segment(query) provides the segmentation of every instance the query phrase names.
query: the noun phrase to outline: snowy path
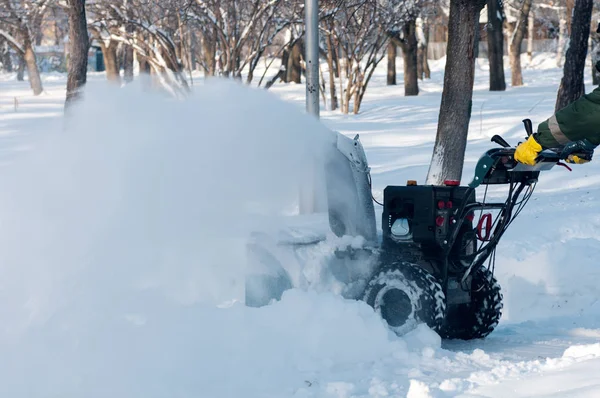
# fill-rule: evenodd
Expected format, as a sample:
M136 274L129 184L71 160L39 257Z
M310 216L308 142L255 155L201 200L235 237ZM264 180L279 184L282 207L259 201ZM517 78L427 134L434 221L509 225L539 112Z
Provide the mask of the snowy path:
M542 176L534 197L500 243L496 272L505 294L505 314L497 330L485 340L466 342L440 342L438 336L423 327L403 338L390 336L382 323L364 303L347 302L329 293L290 292L280 303L260 310L248 309L231 301L216 308L207 297L223 303L228 293L217 286L237 286L226 263L218 276L197 268L179 252L193 253L194 242L156 243L156 251L148 253L135 245L157 237L143 235L153 227L143 221L155 207L144 207L141 202L125 202L108 178L125 170L141 196L155 179L166 188L173 186L151 162L183 163L192 153L132 134L149 153L136 154L148 164L148 176L115 152L106 170L91 167L92 162L103 161L102 151L115 151L115 142L98 140L97 159L76 158L101 190L78 173L80 165L53 158L60 166L48 170L49 186L38 190L32 183L45 185L43 177L19 184L2 174L3 198L0 202L0 221L17 229L0 233L0 275L0 319L5 327L0 334L0 395L16 397L104 397L377 397L600 397L600 239L600 162L577 168L570 174L560 168ZM405 99L402 86L384 87L385 70L376 75L359 116L349 116L323 111L324 124L350 135L360 134L372 168L375 197L379 197L387 184L402 184L409 179L424 180L435 134L442 79L442 64L433 64L433 80L422 83L419 97ZM500 133L512 144L524 137L521 120L529 116L536 124L551 115L561 71L551 67L552 59L539 56L534 67L523 71L527 86L502 93L486 92L487 74L478 70L463 183L469 180L478 155L490 146L489 137ZM30 150L47 129L61 129L64 76L46 76L46 94L33 99L26 86L0 74L0 165L6 166ZM100 209L115 203L115 213L100 211L98 215L62 209L59 203L49 199L60 216L33 213L30 220L9 218L14 205L6 187L18 187L28 199L40 192L52 195L71 186L51 177L61 173L74 176L78 182L71 207L82 201ZM63 215L115 235L115 239L94 235L94 244L81 254L86 263L107 265L89 269L74 262L60 269L28 265L38 260L72 260L43 239L56 235L87 244L88 238L79 241L78 230L71 231ZM150 122L137 126L119 112L118 104L86 120L92 127L98 118L123 117L124 132L153 128ZM272 91L301 110L303 106L303 86L275 86ZM180 118L174 126L203 134L217 134L192 116ZM198 216L195 211L177 211L162 222L172 228L187 227L186 218ZM209 203L219 206L235 192L227 184L215 186ZM119 253L129 255L118 239L129 241L137 252L121 264L113 263ZM118 210L132 204L131 225L110 224L122 215ZM214 172L241 184L242 168L252 169L247 160L231 174ZM200 197L190 188L190 199L175 203L182 209ZM5 265L21 254L23 271ZM169 267L153 266L155 257L165 258ZM278 182L254 181L267 191ZM174 199L170 195L156 197L156 206ZM91 76L92 86L101 84L102 76ZM36 215L51 221L37 225ZM14 112L14 97L18 97L19 111ZM68 158L77 146L62 153ZM19 237L31 241L21 247ZM165 122L160 128L174 128Z

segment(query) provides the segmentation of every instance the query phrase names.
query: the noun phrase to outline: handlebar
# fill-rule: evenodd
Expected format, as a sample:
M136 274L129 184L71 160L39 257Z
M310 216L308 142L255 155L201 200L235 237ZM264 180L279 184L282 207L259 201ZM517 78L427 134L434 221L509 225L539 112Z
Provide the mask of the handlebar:
M542 151L536 159L536 163L545 163L552 162L557 163L561 161L568 160L571 155L578 155L578 156L591 159L591 158L597 145L592 144L589 140L585 139L577 141L571 142L561 148L550 148ZM495 152L495 156L507 156L514 157L515 148L511 147L503 138L498 135L494 135L491 140L493 142L503 147L503 150Z
M548 170L557 165L565 166L570 169L563 161L570 162L575 155L582 159L591 160L596 146L586 139L571 142L564 146L557 148L548 148L539 153L535 165L527 165L516 161L514 155L516 148L511 145L499 135L494 135L491 140L502 148L493 148L489 150L481 157L476 166L474 180L468 185L473 189L482 184L507 184L517 182L532 184L536 182L540 172ZM523 122L528 136L533 135L532 121L526 118Z

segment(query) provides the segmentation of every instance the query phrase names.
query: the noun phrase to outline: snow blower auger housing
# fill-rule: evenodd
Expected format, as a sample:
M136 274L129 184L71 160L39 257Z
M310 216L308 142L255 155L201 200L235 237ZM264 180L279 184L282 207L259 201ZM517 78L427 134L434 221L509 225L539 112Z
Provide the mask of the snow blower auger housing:
M404 186L387 186L384 191L381 235L372 242L375 215L370 196L370 175L362 147L356 136L352 145L340 138L337 148L348 160L344 168L347 182L342 185L343 178L329 177L327 183L330 228L337 236L354 235L369 236L366 241L372 243L360 250L336 251L336 260L345 259L343 263L355 280L362 279L359 290L349 297L364 300L380 314L395 333L404 334L420 323L425 323L444 338L465 340L485 337L494 330L500 319L502 308L502 296L499 285L494 276L496 248L502 236L530 199L541 171L546 171L557 165L568 166L560 162L575 154L591 159L594 147L588 142L576 142L562 148L542 151L535 166L528 166L517 162L514 158L515 149L499 136L494 136L491 141L501 146L486 151L476 165L474 178L468 186L460 186L459 181L446 181L443 186L420 185L411 180ZM506 187L506 200L487 202L487 190L489 185L502 185ZM345 203L331 199L332 195L341 186L355 195L343 194ZM363 264L368 261L370 265L367 276L352 272L358 261ZM272 272L281 286L285 278L281 272ZM481 201L477 200L476 189L486 187ZM527 133L531 134L531 121L524 120ZM284 288L279 288L274 297L279 298Z

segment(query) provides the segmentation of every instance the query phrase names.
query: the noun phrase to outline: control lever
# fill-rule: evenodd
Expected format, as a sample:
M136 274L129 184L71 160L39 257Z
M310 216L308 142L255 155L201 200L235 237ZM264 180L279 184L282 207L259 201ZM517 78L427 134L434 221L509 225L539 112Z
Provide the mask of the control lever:
M528 137L532 135L533 133L533 128L532 121L529 119L525 119L522 121L524 124L525 128Z
M506 148L510 147L510 143L509 145L502 137L498 135L494 135L491 139L491 141L505 148Z

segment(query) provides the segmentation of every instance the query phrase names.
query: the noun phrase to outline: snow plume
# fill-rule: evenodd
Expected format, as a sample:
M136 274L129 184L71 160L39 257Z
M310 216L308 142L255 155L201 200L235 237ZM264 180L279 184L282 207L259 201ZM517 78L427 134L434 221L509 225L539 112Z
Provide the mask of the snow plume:
M270 93L216 80L198 89L196 96L184 102L174 101L132 88L91 88L63 127L47 125L32 144L33 149L0 171L4 194L0 198L0 317L3 327L0 333L0 396L66 396L181 396L173 388L197 392L208 383L226 375L244 348L238 337L248 343L274 324L268 316L245 332L248 309L238 306L222 314L214 305L241 298L243 291L244 241L249 231L269 224L275 215L296 211L299 187L309 163L319 161L321 151L332 143L330 132L298 109L273 98ZM362 315L351 315L355 326L367 328L353 347L377 334L387 342L387 332L380 319L363 303L357 304ZM295 318L279 327L297 330L308 323ZM313 336L330 333L319 318ZM319 300L309 299L304 314L310 317ZM345 322L327 311L323 316L335 324ZM242 396L221 390L204 396ZM172 384L183 379L196 387ZM330 304L338 311L344 300ZM184 368L179 368L179 355L183 355ZM233 381L211 384L224 387ZM363 316L372 319L365 327ZM299 346L296 356L307 350ZM360 352L373 348L367 343ZM217 365L222 356L230 359ZM249 359L241 362L250 369ZM209 371L213 364L219 371Z

